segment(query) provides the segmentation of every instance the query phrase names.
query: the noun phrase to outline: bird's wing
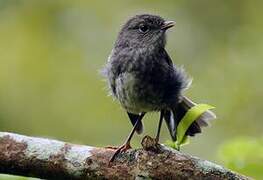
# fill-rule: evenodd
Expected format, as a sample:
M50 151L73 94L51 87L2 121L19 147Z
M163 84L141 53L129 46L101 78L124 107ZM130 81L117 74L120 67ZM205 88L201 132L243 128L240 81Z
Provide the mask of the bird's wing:
M163 49L164 57L165 62L166 61L169 66L173 66L173 64L172 60L169 55L166 51L167 50Z

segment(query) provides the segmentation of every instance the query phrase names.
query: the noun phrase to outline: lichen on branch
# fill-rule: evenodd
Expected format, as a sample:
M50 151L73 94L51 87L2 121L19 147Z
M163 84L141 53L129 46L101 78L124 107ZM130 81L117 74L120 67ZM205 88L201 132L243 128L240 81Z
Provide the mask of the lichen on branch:
M10 133L0 132L0 173L28 176L49 179L89 179L93 178L110 179L134 179L139 178L162 179L249 179L249 178L238 174L227 169L221 166L208 161L197 158L169 148L162 145L156 145L151 137L147 136L143 138L142 144L143 148L135 150L129 150L117 156L113 163L109 163L109 159L113 155L114 150L110 148L100 148L88 146L72 144L60 141L42 138L31 137Z

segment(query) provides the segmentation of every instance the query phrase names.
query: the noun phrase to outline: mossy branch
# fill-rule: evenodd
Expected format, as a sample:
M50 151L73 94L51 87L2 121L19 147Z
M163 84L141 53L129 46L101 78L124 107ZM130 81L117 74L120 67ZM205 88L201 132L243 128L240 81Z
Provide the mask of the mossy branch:
M49 179L107 179L134 179L138 178L155 179L250 179L208 161L199 159L171 149L162 145L155 147L153 139L147 136L142 140L143 149L130 150L125 153L120 154L113 163L109 163L109 160L115 150L108 148L100 148L81 145L77 145L49 139L31 137L10 133L0 132L0 173L28 176Z

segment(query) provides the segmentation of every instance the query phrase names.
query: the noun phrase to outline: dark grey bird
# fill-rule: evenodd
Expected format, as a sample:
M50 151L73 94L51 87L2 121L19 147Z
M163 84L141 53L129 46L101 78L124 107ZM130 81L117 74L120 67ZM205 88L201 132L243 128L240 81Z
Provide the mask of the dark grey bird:
M134 127L124 144L117 149L111 160L112 161L118 153L130 148L130 141L135 131L140 134L143 130L142 119L146 113L155 111L160 112L160 116L156 140L158 144L163 118L168 127L172 140L176 142L176 129L178 124L188 110L196 104L191 101L182 94L190 86L191 81L186 74L183 68L174 65L171 59L165 49L166 41L166 31L176 24L172 21L166 21L160 16L147 14L137 15L131 18L124 24L119 33L113 49L108 59L108 61L104 69L104 74L107 79L111 93L120 103L122 107L126 110L129 118ZM195 121L191 125L187 130L186 135L191 136L201 132L201 126L208 126L208 121L216 117L211 111L206 111Z

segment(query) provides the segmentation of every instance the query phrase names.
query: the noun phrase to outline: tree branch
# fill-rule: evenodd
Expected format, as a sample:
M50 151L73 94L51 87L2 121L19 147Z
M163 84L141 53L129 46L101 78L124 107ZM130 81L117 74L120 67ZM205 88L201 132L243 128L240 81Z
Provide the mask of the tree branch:
M113 163L109 164L109 159L115 150L108 148L99 148L88 146L71 144L59 141L41 138L30 137L11 133L0 132L0 173L21 175L49 179L89 179L93 178L100 179L131 179L140 178L163 179L250 179L208 161L199 159L171 149L161 145L156 147L153 142L154 140L147 135L142 142L144 149L130 150L125 153L120 154Z

